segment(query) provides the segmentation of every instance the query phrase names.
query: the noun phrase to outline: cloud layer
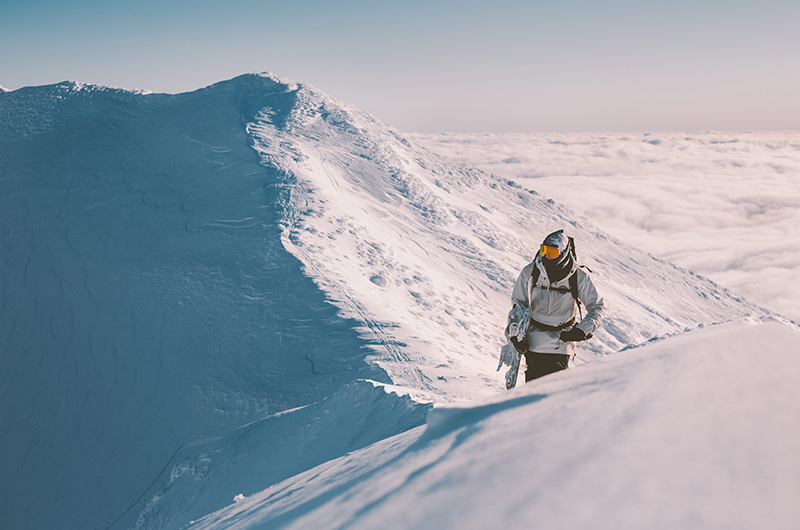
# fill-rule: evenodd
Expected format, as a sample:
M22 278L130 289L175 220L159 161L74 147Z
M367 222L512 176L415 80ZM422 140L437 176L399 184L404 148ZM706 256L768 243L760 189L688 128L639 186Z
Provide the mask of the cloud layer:
M457 134L415 135L416 139L435 151L518 182L569 207L609 233L648 252L707 277L749 299L800 322L800 132L721 133L578 134Z

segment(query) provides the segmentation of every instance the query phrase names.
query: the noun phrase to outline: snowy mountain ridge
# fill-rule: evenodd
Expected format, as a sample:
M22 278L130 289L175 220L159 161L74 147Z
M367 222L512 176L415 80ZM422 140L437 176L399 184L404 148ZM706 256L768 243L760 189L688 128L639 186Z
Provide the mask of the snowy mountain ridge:
M599 231L564 208L497 177L454 164L413 145L398 132L379 123L370 116L336 101L311 87L300 85L289 120L278 125L259 116L249 129L262 159L290 176L283 244L304 263L307 272L347 315L365 322L371 334L386 350L377 357L394 381L460 398L482 394L481 385L497 389L497 379L489 377L509 306L508 292L522 266L531 259L544 235L563 226L576 238L580 261L590 267L610 304L605 325L594 340L586 344L583 357L612 353L627 345L643 343L653 337L763 311L706 280L649 256ZM456 374L472 373L475 384L462 393L446 382ZM419 357L411 359L416 371L408 373L409 351ZM404 344L401 354L392 342Z
M79 101L84 113L91 113L98 104L114 104L111 102L133 102L138 96L149 94L149 91L127 89L105 86L87 84L75 81L65 81L57 84L40 87L26 87L13 91L1 90L12 95L12 100L0 101L0 131L17 136L27 137L47 132L57 126L57 116Z
M121 528L177 528L255 492L424 423L430 402L449 403L497 395L503 376L495 371L512 282L548 232L564 227L576 238L580 261L590 266L610 308L603 330L578 352L583 362L659 337L713 324L769 313L690 273L616 241L559 206L508 181L448 161L413 145L403 134L309 86L265 74L242 76L195 92L171 96L67 83L0 93L0 214L2 233L0 405L3 411L0 463L0 512L10 527Z

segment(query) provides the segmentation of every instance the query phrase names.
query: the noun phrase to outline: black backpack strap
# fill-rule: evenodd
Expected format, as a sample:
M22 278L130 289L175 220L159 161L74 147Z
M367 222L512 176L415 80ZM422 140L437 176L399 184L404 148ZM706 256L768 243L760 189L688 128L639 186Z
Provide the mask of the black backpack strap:
M582 320L581 300L580 302L578 294L577 271L569 277L569 288L567 291L564 287L556 288L543 287L543 289L556 291L566 295L566 292L570 292L578 305L580 315ZM531 288L528 290L529 294L532 289L537 287L538 280L540 276L540 271L537 265L535 263L531 275ZM589 269L583 266L579 266L585 268Z
M569 285L570 291L578 306L579 312L582 321L583 318L581 308L582 304L579 298L578 291L577 270L569 277Z
M531 302L530 298L532 290L536 287L540 274L540 272L537 265L534 260L533 268L531 272L530 280L531 282L528 286L527 291L527 295L529 299L528 302L529 309L531 309Z

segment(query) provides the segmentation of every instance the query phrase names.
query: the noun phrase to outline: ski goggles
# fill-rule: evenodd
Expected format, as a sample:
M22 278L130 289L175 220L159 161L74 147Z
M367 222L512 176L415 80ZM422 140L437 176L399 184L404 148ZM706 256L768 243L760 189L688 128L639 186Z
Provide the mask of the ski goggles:
M556 259L560 254L560 250L556 247L550 247L545 245L541 245L540 250L540 254L544 257L551 259Z

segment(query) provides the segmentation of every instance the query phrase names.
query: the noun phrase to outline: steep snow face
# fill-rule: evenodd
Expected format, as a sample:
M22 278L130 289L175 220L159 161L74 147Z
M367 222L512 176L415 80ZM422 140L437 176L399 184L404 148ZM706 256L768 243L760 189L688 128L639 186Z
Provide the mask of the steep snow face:
M363 360L370 350L355 330L360 323L341 318L281 243L280 212L276 206L277 171L259 164L243 126L268 104L279 110L293 107L293 88L264 77L247 77L182 96L152 96L69 83L0 94L0 345L0 528L100 528L125 515L114 527L129 527L144 506L134 502L168 479L171 456L199 437L217 436L279 411L316 402L359 378L390 382L384 372Z
M134 528L141 529L182 528L190 522L226 506L238 498L258 492L264 487L341 456L423 424L430 406L417 403L409 397L398 398L391 387L362 380L345 385L330 396L312 404L271 416L243 426L222 437L189 444L175 455L170 465L169 481L158 481L165 485L150 497L139 515Z
M407 432L287 480L206 517L191 527L197 530L273 528L433 529L536 528L660 529L755 528L795 529L800 518L800 460L796 451L800 440L800 331L776 320L749 320L702 329L543 378L534 383L469 406L433 409L426 427Z
M288 118L276 121L269 111L261 112L247 129L265 165L280 168L288 183L283 244L304 263L305 270L348 316L364 322L368 336L382 346L376 359L396 383L435 393L443 400L467 398L495 392L501 383L494 374L497 351L502 342L511 288L522 266L531 260L545 235L562 227L576 239L579 261L590 267L609 308L603 329L577 355L583 360L705 323L723 321L758 310L710 282L661 261L605 235L564 208L510 181L448 162L411 143L402 134L312 88L301 85Z

